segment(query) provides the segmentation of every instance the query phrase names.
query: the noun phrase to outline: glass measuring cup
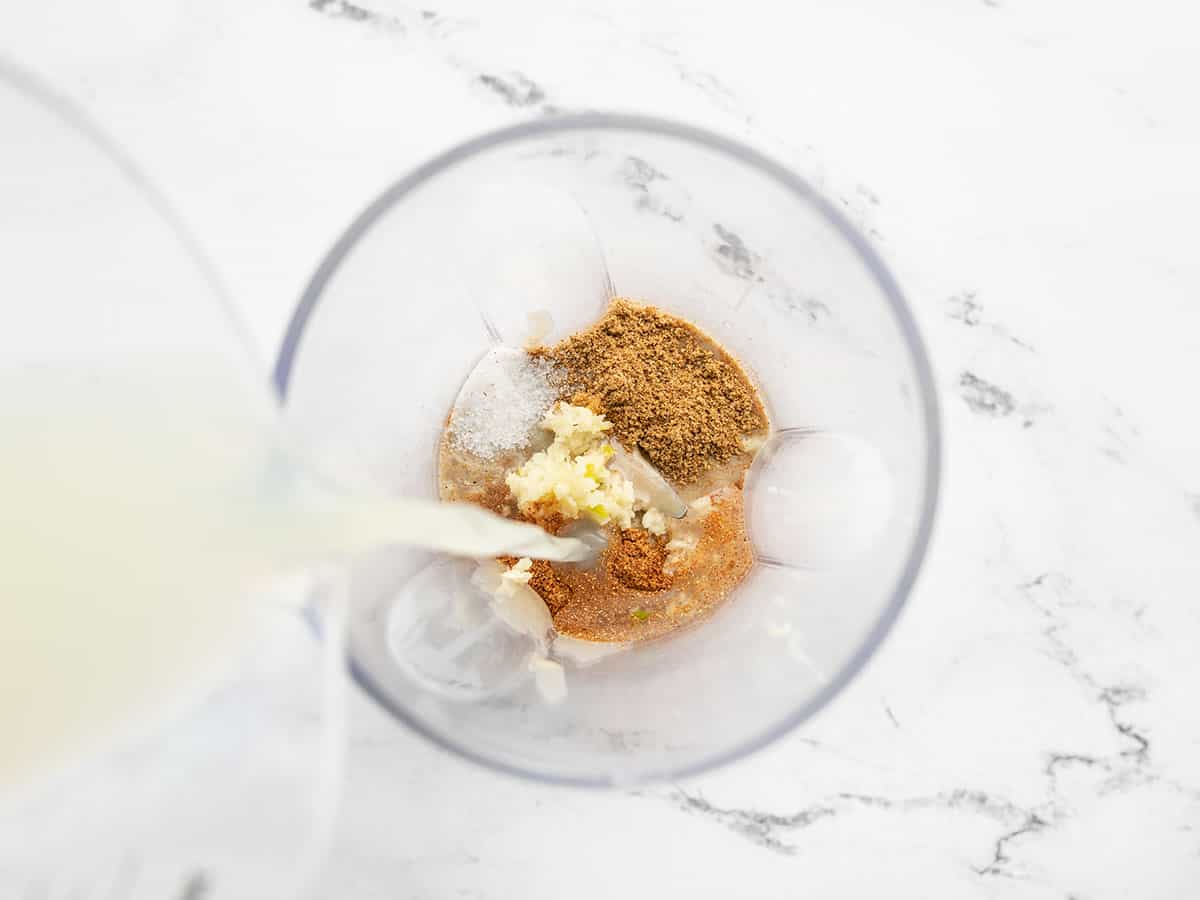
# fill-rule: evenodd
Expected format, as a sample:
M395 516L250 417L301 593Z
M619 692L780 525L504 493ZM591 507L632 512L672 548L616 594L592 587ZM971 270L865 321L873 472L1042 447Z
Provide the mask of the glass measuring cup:
M473 255L462 246L461 221L481 214L479 198L497 184L548 186L580 204L598 237L616 292L678 313L712 333L756 375L775 427L747 481L751 536L760 552L759 565L708 623L568 671L568 694L557 706L541 702L528 678L496 690L435 692L395 650L396 604L426 603L426 620L448 621L456 604L472 602L467 570L418 552L383 553L361 562L351 578L349 618L351 668L360 684L398 718L443 746L495 768L544 780L590 785L634 783L696 772L759 748L815 713L839 692L875 651L906 599L929 538L939 476L939 416L928 363L901 292L875 253L837 211L791 172L743 145L685 126L633 116L561 116L489 134L450 150L383 192L350 227L320 266L294 315L274 371L288 418L338 477L366 480L388 493L434 496L437 438L462 380L497 337L487 319L521 322L540 309L506 309L481 318L477 303L447 274ZM566 296L550 312L553 339L593 319L600 312ZM507 210L496 205L493 232L502 233ZM502 645L477 663L517 654ZM444 647L461 644L452 633L437 636ZM546 222L546 246L555 244L554 222Z
M283 583L264 580L284 558L261 541L286 507L290 470L277 464L276 404L216 277L168 206L118 147L32 76L0 59L0 269L5 315L0 340L0 612L0 895L50 898L204 896L229 900L294 896L320 857L339 785L341 746L341 632L333 577Z

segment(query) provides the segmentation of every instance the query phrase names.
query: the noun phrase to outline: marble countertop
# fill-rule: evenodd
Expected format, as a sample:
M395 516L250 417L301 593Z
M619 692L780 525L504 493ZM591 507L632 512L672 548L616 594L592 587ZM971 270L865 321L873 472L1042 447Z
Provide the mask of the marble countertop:
M934 544L906 613L867 671L818 719L753 757L701 778L633 793L572 791L510 780L443 754L356 697L346 794L332 853L315 895L323 899L667 896L785 898L1183 898L1200 889L1200 481L1196 386L1200 381L1200 256L1194 250L1200 151L1200 40L1186 4L1033 3L1022 0L683 3L430 0L427 10L392 0L302 0L68 3L58 0L0 11L0 52L27 64L76 100L141 162L211 253L269 358L304 283L341 228L382 186L449 144L490 127L570 109L620 109L680 117L749 141L794 168L843 206L895 269L930 345L946 417L947 478Z

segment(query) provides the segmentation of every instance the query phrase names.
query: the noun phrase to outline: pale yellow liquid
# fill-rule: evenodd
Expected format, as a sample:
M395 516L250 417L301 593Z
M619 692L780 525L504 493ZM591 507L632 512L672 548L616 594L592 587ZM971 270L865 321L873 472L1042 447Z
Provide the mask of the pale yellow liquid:
M0 655L0 789L50 767L161 711L222 654L234 651L256 599L255 580L294 566L385 543L408 543L482 557L507 552L564 559L579 549L531 527L503 521L475 508L340 495L309 478L280 443L274 411L265 395L248 397L246 386L179 361L155 360L117 370L47 368L0 374Z

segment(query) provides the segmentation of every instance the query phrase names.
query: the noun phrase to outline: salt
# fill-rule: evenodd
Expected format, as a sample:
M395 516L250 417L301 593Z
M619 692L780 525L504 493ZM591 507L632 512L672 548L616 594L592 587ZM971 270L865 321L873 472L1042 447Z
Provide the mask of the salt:
M502 451L524 448L535 437L538 421L560 396L553 378L555 367L551 361L531 356L523 351L505 347L495 347L484 355L468 376L456 400L448 427L450 441L453 446L483 458L493 458Z

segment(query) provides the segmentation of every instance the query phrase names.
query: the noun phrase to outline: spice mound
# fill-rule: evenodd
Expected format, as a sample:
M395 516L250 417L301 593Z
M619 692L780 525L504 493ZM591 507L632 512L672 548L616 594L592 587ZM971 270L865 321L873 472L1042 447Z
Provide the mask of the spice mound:
M616 580L627 587L642 591L661 591L671 586L671 579L664 571L667 554L665 543L644 529L627 529L620 533L609 559L610 570Z
M767 429L767 416L756 391L738 364L695 326L652 307L616 299L600 322L550 348L537 348L533 355L553 361L564 370L569 383L594 398L613 424L615 436L627 447L637 447L668 479L686 484L715 464L722 463L743 452L743 436Z
M598 529L607 546L590 567L502 557L500 586L518 582L530 597L540 597L557 633L588 641L623 642L657 638L705 617L731 594L754 562L744 522L743 475L770 428L766 411L753 383L740 364L713 339L691 323L650 306L618 298L595 324L550 347L505 351L501 360L484 358L484 372L471 375L450 415L439 451L439 486L442 499L476 502L509 517L535 522L553 533L568 527Z

